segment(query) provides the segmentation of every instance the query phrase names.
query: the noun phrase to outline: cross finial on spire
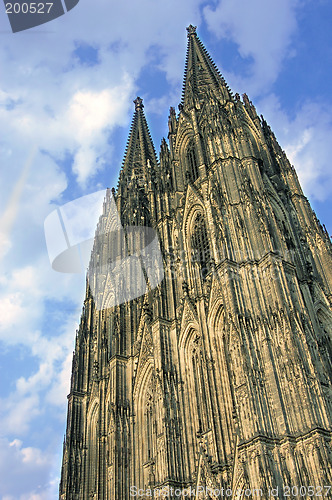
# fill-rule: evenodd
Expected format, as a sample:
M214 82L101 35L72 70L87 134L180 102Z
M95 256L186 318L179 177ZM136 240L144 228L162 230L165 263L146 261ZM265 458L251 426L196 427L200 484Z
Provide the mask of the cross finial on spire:
M142 99L139 97L138 97L133 101L135 104L135 111L137 111L139 109L143 109L144 105L143 104L143 99Z
M191 23L186 29L187 29L187 35L188 39L191 35L197 34L196 33L197 26L193 26Z

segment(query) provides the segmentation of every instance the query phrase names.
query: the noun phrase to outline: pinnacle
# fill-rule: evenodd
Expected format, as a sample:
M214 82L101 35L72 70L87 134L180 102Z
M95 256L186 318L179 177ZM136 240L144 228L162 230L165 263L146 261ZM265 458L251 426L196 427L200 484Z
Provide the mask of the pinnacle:
M197 26L194 26L191 24L186 28L187 32L187 37L189 38L191 36L196 34L196 32Z
M145 169L145 165L148 159L156 164L157 160L155 150L152 139L144 113L143 99L138 96L134 101L135 107L135 111L131 125L124 156L123 163L123 168L130 171L137 157L137 153L140 158L139 163L144 162L143 170Z
M188 41L182 96L182 105L194 102L193 97L195 95L202 99L202 96L208 88L215 92L225 100L231 99L231 92L224 79L211 57L196 33L196 27L190 24L187 28L187 33Z
M144 107L143 103L143 99L137 96L137 98L133 101L135 104L135 111L137 111L139 109L143 109Z

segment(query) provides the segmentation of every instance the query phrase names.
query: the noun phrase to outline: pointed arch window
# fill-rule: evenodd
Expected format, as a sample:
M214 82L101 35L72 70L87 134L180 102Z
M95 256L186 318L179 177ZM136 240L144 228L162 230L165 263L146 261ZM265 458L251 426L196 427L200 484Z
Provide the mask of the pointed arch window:
M198 179L199 175L199 171L197 158L197 154L194 142L192 139L188 145L186 157L187 161L187 166L190 180L193 182Z
M201 213L199 213L196 218L193 231L192 238L192 247L193 261L199 263L202 278L205 279L210 269L210 264L211 256L209 242L205 222Z

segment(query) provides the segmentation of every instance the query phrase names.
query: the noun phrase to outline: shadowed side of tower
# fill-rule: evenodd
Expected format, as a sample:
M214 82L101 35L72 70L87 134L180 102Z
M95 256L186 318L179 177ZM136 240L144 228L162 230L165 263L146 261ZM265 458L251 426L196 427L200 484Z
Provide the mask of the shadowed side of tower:
M296 173L264 119L259 117L248 96L233 95L195 32L196 28L190 25L182 99L178 114L170 108L168 142L163 138L158 163L140 98L135 99L135 112L116 193L107 192L89 268L87 290L74 355L60 490L60 499L89 499L126 500L140 489L146 499L152 489L188 488L233 489L233 499L245 499L245 489L262 490L261 498L268 498L269 488L279 488L279 498L283 498L283 485L331 485L332 345L331 242L302 192ZM163 280L153 281L146 266L140 279L145 288L141 295L130 296L134 289L125 277L138 281L137 262L144 263L144 253L124 267L122 261L150 244L145 227L152 229L160 246ZM109 265L120 262L117 272Z

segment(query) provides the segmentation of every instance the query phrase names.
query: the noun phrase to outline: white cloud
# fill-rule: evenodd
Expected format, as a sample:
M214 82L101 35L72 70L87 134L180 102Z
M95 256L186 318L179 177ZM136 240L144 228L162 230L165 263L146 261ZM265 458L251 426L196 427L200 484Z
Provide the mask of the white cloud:
M23 318L24 312L22 305L22 296L18 293L13 293L4 297L0 304L0 328L10 328L14 327L14 325L18 318Z
M8 253L12 245L9 237L7 233L7 231L0 231L0 259Z
M21 450L23 463L30 463L38 465L43 465L48 462L48 460L46 456L42 453L40 449L31 447L27 447Z
M15 185L13 190L9 201L5 211L3 215L0 220L0 232L1 236L0 249L0 258L6 253L10 247L10 242L9 237L11 229L17 215L18 210L19 206L19 202L25 185L32 162L36 153L36 148L33 148L30 153L29 157L26 162Z
M120 85L111 89L107 88L96 91L89 89L80 89L72 95L67 95L66 88L63 102L50 113L46 103L36 104L34 100L30 101L22 99L22 103L15 110L3 110L0 116L0 121L6 122L7 138L8 143L13 145L11 150L15 151L14 137L19 136L22 144L34 141L40 149L49 153L58 161L70 153L73 157L73 171L77 175L79 183L83 184L103 166L99 158L107 155L109 134L114 126L123 123L128 111L128 104L133 91L132 80L125 74L120 81ZM45 155L39 154L32 168L47 172L45 162ZM8 162L12 162L12 158L8 158Z
M264 115L275 133L280 144L285 151L291 163L295 166L304 192L309 198L324 201L330 198L332 194L332 170L331 166L332 144L330 139L332 135L332 109L324 102L313 102L308 100L299 107L294 117L290 118L280 106L279 99L275 95L271 95L258 102L257 107Z
M219 0L216 7L207 6L204 10L205 19L211 31L218 37L225 37L237 44L239 53L243 59L247 59L251 62L249 76L245 78L231 75L227 77L237 91L246 92L253 97L258 94L264 92L276 79L279 74L284 58L294 55L293 51L290 47L291 38L296 29L296 8L299 1L279 0L253 0L249 2L244 0Z
M44 386L49 384L49 382L51 375L51 366L46 362L42 362L39 367L39 371L27 379L21 377L16 381L16 385L18 396L21 397L28 393L32 393L36 391L37 386L39 390Z
M20 343L32 349L35 343L42 349L41 336L39 331L40 321L43 317L45 300L56 301L65 299L74 303L82 297L85 280L83 275L68 275L57 273L51 269L46 252L46 248L43 248L44 255L37 257L32 265L12 269L10 273L6 272L0 282L2 286L0 293L0 340L9 345ZM74 310L67 310L63 311L64 328L67 320L80 311ZM44 330L43 335L48 335Z
M63 412L64 404L64 397L69 393L70 387L70 381L72 365L72 351L70 350L66 357L61 356L61 360L60 369L56 370L52 378L52 382L48 390L45 401L48 404L59 407Z
M31 344L32 354L38 363L38 369L27 377L21 375L16 381L16 387L8 396L1 399L0 426L4 435L13 435L26 437L33 422L37 418L42 418L53 409L48 425L52 425L52 419L58 419L60 414L62 423L65 417L66 397L69 391L70 375L73 344L73 335L77 326L73 320L66 325L67 330L59 333L59 337L49 338L38 334Z
M5 435L15 433L21 436L26 436L34 420L45 414L52 407L58 407L64 420L65 416L66 396L69 390L71 359L75 334L80 308L76 309L75 303L81 303L85 281L84 276L73 276L54 272L51 268L45 252L43 259L39 259L36 264L13 270L11 274L1 278L2 290L0 294L0 337L2 345L6 345L10 358L11 349L18 345L22 345L34 361L33 365L38 367L28 375L18 375L14 388L6 397L2 397L0 408L0 427ZM64 310L60 310L60 303L56 301L59 311L52 313L51 302L59 300L68 305ZM58 418L58 410L52 410L53 418ZM49 307L45 310L45 300L49 301ZM40 328L44 321L45 326L41 332Z
M18 394L13 393L7 398L3 398L1 401L1 414L0 419L2 431L5 435L11 435L15 433L21 436L27 434L32 420L41 414L41 410L39 405L40 401L38 393L28 395L18 398Z
M24 445L22 441L16 438L10 441L0 437L0 475L1 479L0 488L0 495L3 500L49 500L56 497L50 496L51 489L50 476L52 475L53 461L52 453L49 451L42 451L41 449Z

